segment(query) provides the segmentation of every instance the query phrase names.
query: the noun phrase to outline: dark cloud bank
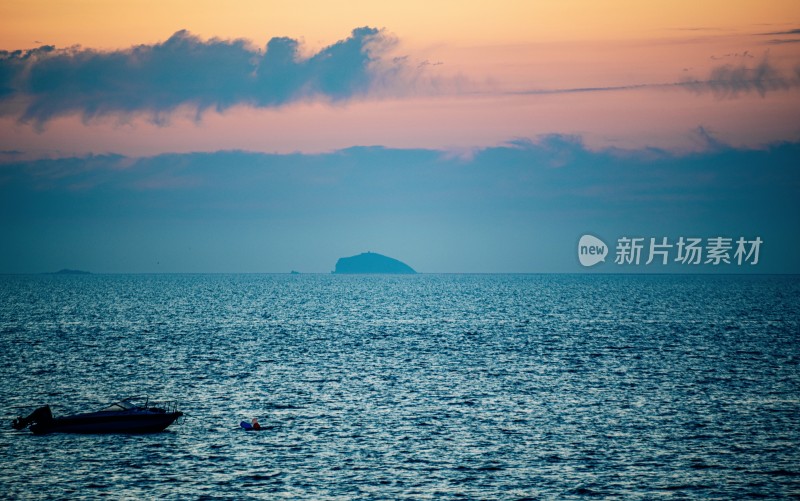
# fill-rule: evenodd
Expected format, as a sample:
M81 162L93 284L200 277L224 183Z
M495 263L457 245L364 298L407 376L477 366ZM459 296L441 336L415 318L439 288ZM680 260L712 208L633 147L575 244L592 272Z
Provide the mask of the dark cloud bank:
M244 40L203 40L185 31L179 31L163 43L136 46L126 50L104 52L77 47L65 49L46 46L26 51L0 52L0 111L39 125L56 116L79 113L86 119L106 114L149 113L158 121L183 104L196 107L199 113L209 108L223 110L237 104L268 107L311 98L342 100L365 94L377 80L385 81L393 69L382 65L381 54L394 42L386 33L373 28L356 28L349 37L325 48L308 58L300 57L298 41L288 38L272 38L263 51Z
M134 254L132 260L158 246L202 249L217 245L216 255L245 254L261 267L233 269L240 271L269 271L267 253L283 249L290 256L307 246L346 247L355 235L388 235L418 249L423 257L439 251L453 256L519 251L520 262L488 263L483 271L570 271L575 256L563 254L583 232L605 236L760 236L765 241L763 265L753 272L799 272L796 256L800 241L800 143L777 144L762 150L737 150L714 140L709 151L681 156L657 150L590 152L575 137L551 136L537 142L521 141L479 152L471 159L449 157L438 151L353 148L323 155L277 155L241 152L175 154L136 159L112 155L17 162L0 165L0 231L5 243L0 250L1 271L37 268L28 259L44 248L57 255L72 247L77 256L89 255L100 247L107 256ZM177 234L181 242L166 243ZM460 268L448 271L477 271Z
M415 66L405 57L386 57L396 41L382 30L364 27L354 30L350 36L308 57L301 57L298 41L288 38L272 38L263 50L244 40L201 39L185 31L177 32L165 42L106 52L78 47L60 49L50 46L24 51L0 51L0 115L10 116L40 128L53 117L76 114L88 120L98 116L147 114L157 123L164 123L176 108L184 106L196 111L198 118L207 109L221 111L235 105L273 107L299 101L316 99L334 102L369 96L455 93L490 94L497 92L456 77L449 80L428 75L425 64ZM708 76L673 83L526 91L521 94L544 94L627 90L645 88L680 88L697 93L711 93L718 97L731 97L754 92L761 94L800 86L800 67L787 77L765 59L755 66L725 65L714 68Z

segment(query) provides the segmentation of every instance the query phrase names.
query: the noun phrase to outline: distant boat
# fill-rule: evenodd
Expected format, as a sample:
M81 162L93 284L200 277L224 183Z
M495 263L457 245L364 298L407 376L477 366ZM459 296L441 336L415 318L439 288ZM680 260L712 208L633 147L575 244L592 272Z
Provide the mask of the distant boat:
M148 399L142 407L136 404L130 398L114 403L99 411L72 415L61 417L53 417L49 405L38 408L25 418L20 417L14 420L12 424L13 429L21 430L27 427L35 434L59 433L150 433L162 431L184 414L177 410L175 402L166 402L148 405Z

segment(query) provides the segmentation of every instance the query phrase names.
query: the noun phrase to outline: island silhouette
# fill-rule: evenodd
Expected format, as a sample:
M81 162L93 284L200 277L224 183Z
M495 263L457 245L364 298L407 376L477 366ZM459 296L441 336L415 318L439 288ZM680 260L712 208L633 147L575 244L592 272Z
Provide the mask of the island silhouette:
M47 273L53 275L87 275L92 274L88 271L72 269L68 269L64 268L56 272Z
M396 259L376 253L371 252L367 252L358 255L340 258L337 262L333 274L416 274L415 270L406 264Z

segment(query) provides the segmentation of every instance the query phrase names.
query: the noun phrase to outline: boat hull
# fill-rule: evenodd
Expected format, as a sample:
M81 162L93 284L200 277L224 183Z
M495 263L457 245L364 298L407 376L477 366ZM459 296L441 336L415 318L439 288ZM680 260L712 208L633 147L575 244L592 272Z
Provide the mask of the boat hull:
M37 423L30 426L31 431L35 434L62 433L83 433L87 434L110 433L152 433L162 431L184 414L182 412L164 413L160 414L152 413L117 413L102 412L98 413L91 413L55 418L48 422Z

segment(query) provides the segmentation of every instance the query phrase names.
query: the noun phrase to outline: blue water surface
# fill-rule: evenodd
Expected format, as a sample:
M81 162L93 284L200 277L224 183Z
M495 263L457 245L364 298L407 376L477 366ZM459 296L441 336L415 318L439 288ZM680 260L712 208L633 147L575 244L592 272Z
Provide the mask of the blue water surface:
M800 276L625 275L428 275L402 276L265 275L0 276L0 493L9 498L111 498L472 499L581 499L589 497L734 499L751 497L780 498L800 496ZM178 400L187 418L162 433L143 435L37 435L11 430L10 420L39 404L50 403L56 415L91 410L131 394ZM264 430L245 432L238 424L256 416Z

